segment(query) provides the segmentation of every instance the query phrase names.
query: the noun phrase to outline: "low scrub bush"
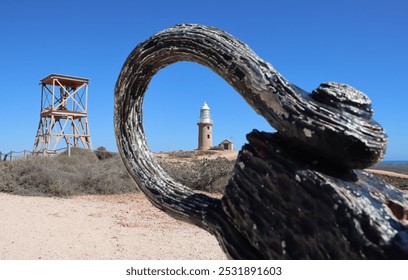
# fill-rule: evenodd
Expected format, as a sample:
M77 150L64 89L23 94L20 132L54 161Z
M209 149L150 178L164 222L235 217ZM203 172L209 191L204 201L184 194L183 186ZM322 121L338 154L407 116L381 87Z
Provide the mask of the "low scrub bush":
M72 149L70 158L66 153L53 157L33 157L11 161L0 161L0 191L21 195L46 196L67 196L91 194L114 194L138 192L138 188L130 177L121 160L117 155L102 150L100 154L81 149ZM222 193L231 175L234 163L224 158L218 158L213 160L205 159L184 159L184 157L195 155L195 152L180 153L176 158L183 158L170 160L159 159L160 164L167 173L176 180L192 189L216 193ZM110 154L111 156L102 156Z
M169 175L177 181L192 189L204 191L212 193L223 193L225 187L232 174L234 162L223 158L218 158L211 160L205 158L199 160L197 159L189 161L173 161L159 160L160 164Z
M4 162L0 162L0 191L21 195L62 196L66 196L90 194L114 194L132 192L138 191L137 187L128 174L120 159L112 157L105 160L99 160L97 156L91 151L73 149L69 158L65 153L55 157L31 157L27 159L22 159Z
M112 158L115 156L115 153L109 152L105 147L101 146L96 149L94 153L96 153L95 154L99 160L104 160Z

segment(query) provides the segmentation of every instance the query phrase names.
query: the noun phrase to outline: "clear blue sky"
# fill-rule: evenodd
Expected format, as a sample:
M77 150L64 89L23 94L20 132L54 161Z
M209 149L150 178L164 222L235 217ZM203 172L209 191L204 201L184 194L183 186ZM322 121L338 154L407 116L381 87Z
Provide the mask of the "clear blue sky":
M0 6L0 91L1 99L0 122L0 151L32 149L39 120L41 79L53 72L89 78L89 121L94 149L102 145L111 150L117 151L113 129L113 93L116 79L127 56L137 44L159 31L178 23L197 23L214 26L224 30L248 44L260 57L269 62L288 80L309 92L322 82L333 81L349 84L366 93L372 100L376 119L386 130L389 137L386 160L408 160L408 0L372 0L314 1L272 0L232 1L212 0L132 1L128 0L96 1L2 0ZM214 145L225 139L232 139L238 150L245 142L245 135L253 129L272 131L268 124L250 108L230 86L210 70L200 65L185 62L172 65L160 71L150 84L144 103L144 124L148 142L153 151L195 149L197 145L197 122L201 105L205 101L210 105L214 123Z

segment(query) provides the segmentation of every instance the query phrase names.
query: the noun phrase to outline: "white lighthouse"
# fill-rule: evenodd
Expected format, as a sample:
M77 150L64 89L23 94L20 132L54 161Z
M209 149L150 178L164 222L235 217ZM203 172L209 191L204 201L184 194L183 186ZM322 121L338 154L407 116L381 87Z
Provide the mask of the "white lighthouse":
M200 110L200 118L198 124L197 122L198 128L198 149L201 150L209 150L212 146L212 121L210 117L210 109L208 105L207 105L205 101Z

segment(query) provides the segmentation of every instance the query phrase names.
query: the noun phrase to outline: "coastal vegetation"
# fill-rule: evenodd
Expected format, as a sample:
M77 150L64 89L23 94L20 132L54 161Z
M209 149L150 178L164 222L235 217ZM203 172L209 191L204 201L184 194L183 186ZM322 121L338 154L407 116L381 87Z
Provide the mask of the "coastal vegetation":
M105 147L100 147L94 151L73 148L70 157L65 153L52 157L44 157L34 156L23 159L18 159L11 161L0 161L0 191L18 195L41 196L54 196L65 197L77 195L98 194L118 194L139 192L138 188L130 177L118 154L107 151ZM195 190L218 194L222 193L233 171L235 161L217 155L215 151L175 151L177 152L160 153L156 155L160 164L168 174L179 182ZM408 179L382 175L377 175L382 179L403 190L408 191ZM396 165L396 167L378 165L373 167L408 174L408 165Z

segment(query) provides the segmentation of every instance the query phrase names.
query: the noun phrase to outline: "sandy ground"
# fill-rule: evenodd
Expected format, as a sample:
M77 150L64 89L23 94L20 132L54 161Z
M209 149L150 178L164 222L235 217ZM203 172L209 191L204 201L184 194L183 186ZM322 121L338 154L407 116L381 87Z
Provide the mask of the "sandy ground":
M153 207L142 194L102 196L83 196L70 198L26 197L0 193L0 259L58 259L115 259L119 260L130 259L225 259L225 256L214 237L200 228L175 220Z
M389 176L401 178L408 179L408 175L394 172L390 171L378 170L372 169L368 169L366 170L374 174L384 175Z
M81 196L70 198L29 197L0 193L0 260L30 259L78 259L82 260L95 259L135 260L140 259L222 259L226 258L214 236L197 227L171 218L151 205L143 194L99 196ZM401 174L385 171L369 170L378 173L391 176L408 176ZM237 156L231 153L231 157Z

